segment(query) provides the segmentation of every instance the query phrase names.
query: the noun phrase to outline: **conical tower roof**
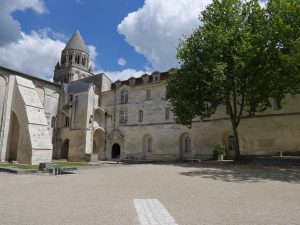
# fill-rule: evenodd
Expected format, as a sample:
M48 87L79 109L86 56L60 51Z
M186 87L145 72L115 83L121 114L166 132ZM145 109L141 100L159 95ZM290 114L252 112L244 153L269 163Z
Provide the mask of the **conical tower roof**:
M75 49L80 50L86 52L88 52L84 42L78 30L73 34L73 35L67 44L65 48L66 49Z

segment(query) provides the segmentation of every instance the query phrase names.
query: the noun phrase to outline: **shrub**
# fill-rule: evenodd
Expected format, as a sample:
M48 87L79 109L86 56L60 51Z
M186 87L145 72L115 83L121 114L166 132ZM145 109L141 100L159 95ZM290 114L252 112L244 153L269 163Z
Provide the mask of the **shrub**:
M213 152L215 156L216 155L217 156L223 154L224 156L226 152L226 148L225 145L221 144L217 144L214 148Z

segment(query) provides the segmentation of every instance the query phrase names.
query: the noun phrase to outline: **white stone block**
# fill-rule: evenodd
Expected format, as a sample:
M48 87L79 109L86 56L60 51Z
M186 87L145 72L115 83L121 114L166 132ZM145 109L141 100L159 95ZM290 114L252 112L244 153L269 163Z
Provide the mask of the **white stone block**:
M49 133L46 126L37 125L29 124L28 126L31 140L32 148L37 149L52 149L52 145L50 139Z
M25 105L30 106L41 108L43 108L43 107L35 90L27 87L21 86L19 86L19 90L22 96L25 103Z
M29 124L38 124L47 126L48 125L46 120L44 111L43 109L29 106L26 106L26 108L28 119Z
M16 78L17 84L25 87L34 89L35 87L32 81L19 76L16 76Z

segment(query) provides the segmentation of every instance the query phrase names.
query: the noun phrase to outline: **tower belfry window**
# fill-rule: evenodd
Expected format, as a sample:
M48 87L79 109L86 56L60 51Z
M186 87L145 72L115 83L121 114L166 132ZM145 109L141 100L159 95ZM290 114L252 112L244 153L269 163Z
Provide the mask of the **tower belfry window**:
M76 55L75 60L75 61L78 65L80 61L80 59L79 55Z

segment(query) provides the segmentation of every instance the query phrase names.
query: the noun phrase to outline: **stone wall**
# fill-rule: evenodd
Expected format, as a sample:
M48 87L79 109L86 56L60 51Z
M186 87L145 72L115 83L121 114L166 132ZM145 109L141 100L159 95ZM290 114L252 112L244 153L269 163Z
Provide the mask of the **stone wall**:
M113 144L118 143L121 147L121 158L144 158L161 160L166 159L166 160L182 158L211 158L214 146L222 143L228 146L228 138L233 134L229 117L226 113L226 106L220 106L216 113L212 117L202 121L196 118L193 123L191 129L175 123L172 112L170 112L169 119L166 119L166 108L170 107L169 103L165 101L165 82L158 82L131 86L124 84L108 92L102 93L101 98L102 106L107 114L106 121L107 126L106 131L107 135L106 156L110 158ZM273 108L268 108L264 113L257 113L252 117L245 113L239 128L241 155L277 155L279 151L300 151L300 97L286 96L284 103L282 108L277 110ZM183 150L181 137L191 137L191 152ZM144 141L145 137L152 137L152 152L145 152ZM128 91L128 103L121 103L121 92L124 90ZM127 111L127 121L120 124L120 111ZM139 122L139 110L143 110L143 119ZM120 133L119 138L111 138L116 131ZM147 100L147 90L151 91L151 97Z

